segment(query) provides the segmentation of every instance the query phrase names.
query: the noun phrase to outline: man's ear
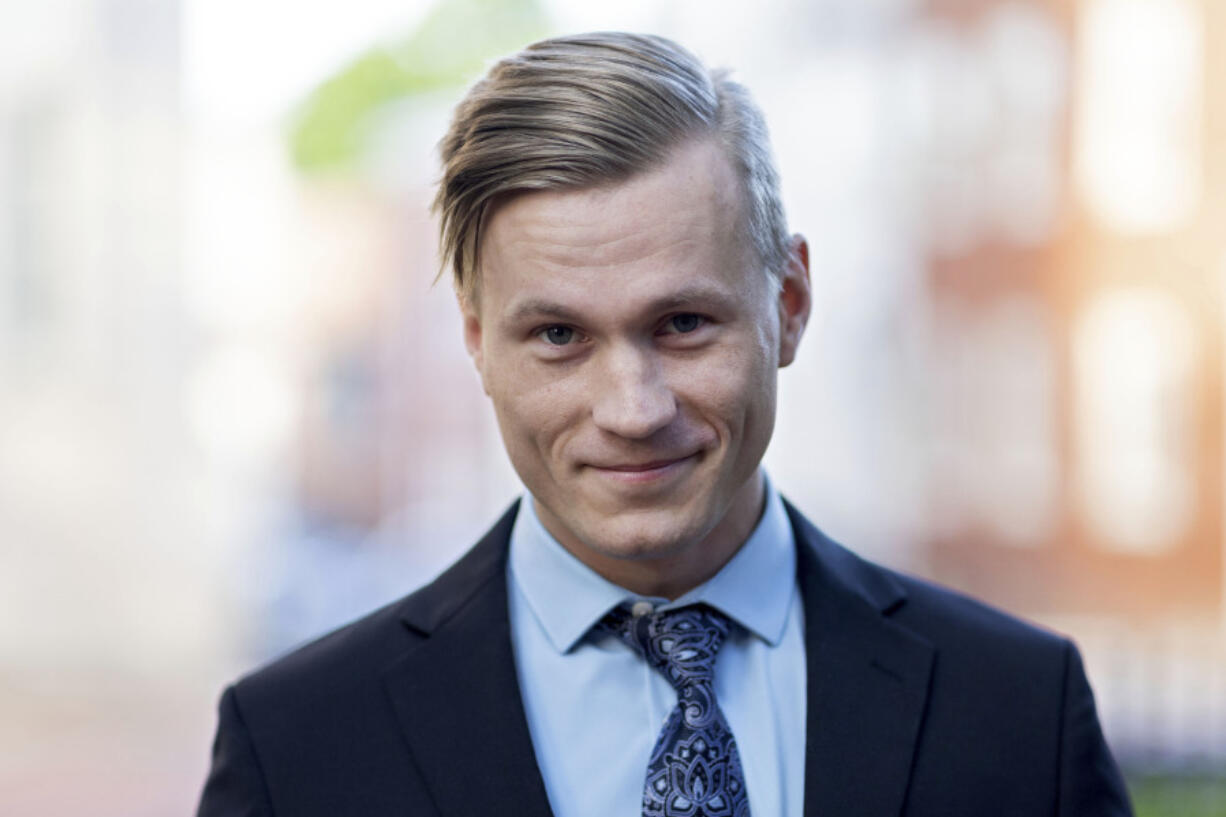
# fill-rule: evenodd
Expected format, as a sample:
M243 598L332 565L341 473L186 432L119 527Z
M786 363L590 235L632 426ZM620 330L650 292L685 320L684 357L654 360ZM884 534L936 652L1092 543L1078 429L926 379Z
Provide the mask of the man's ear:
M779 285L780 342L779 353L779 366L783 367L792 363L809 317L811 306L811 294L809 268L809 253L807 243L803 236L796 234L790 239L788 256Z
M484 390L488 396L488 389L485 382L482 334L483 330L479 311L472 302L471 298L462 298L460 303L463 325L464 344L476 368Z

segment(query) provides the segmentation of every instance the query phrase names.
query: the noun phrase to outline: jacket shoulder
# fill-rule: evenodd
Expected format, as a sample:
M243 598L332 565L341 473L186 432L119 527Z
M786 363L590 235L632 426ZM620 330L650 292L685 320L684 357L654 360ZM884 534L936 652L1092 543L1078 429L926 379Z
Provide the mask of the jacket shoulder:
M1038 649L1063 651L1067 646L1067 639L956 590L893 569L868 560L828 537L793 506L787 505L800 553L799 568L818 578L813 582L815 591L847 593L865 603L882 615L937 647L970 648L990 647L992 652L1026 646Z
M934 641L953 646L968 645L976 647L991 643L998 649L1009 650L1023 648L1063 651L1069 645L1066 638L1020 617L953 589L882 567L905 589L906 600L893 615L894 620Z
M865 563L899 587L903 597L886 614L887 620L932 646L934 659L929 715L931 729L940 734L942 724L953 727L953 733L968 740L989 725L1003 734L1018 734L1017 713L1025 713L1026 729L1042 735L1058 735L1069 675L1081 673L1078 651L1068 638L958 591L869 562Z

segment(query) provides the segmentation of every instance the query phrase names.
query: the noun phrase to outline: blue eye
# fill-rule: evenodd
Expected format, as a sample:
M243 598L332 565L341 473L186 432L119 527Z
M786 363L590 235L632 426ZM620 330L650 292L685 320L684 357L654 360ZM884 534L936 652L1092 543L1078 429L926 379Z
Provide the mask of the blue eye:
M690 313L685 313L674 316L668 320L668 327L677 333L689 333L694 331L702 325L705 319L700 316Z
M569 344L574 338L575 330L570 327L559 325L544 328L538 335L549 344L560 346Z

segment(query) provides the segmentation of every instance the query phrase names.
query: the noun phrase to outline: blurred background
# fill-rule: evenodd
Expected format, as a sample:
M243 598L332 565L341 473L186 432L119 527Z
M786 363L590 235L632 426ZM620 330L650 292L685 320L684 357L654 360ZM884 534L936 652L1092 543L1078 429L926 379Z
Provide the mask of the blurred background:
M673 35L710 64L731 66L756 94L772 130L791 226L809 237L818 310L797 363L783 374L777 439L766 460L777 486L831 534L868 556L971 592L1074 637L1084 651L1104 724L1143 815L1226 815L1226 559L1224 555L1226 228L1226 4L1213 0L773 0L714 9L702 0L626 0L615 7L575 0L350 0L340 5L261 0L44 0L0 6L0 810L10 815L136 817L190 813L204 779L219 690L238 673L426 582L470 544L519 491L467 357L449 284L436 284L435 226L428 213L440 139L452 106L495 57L551 34L608 27Z

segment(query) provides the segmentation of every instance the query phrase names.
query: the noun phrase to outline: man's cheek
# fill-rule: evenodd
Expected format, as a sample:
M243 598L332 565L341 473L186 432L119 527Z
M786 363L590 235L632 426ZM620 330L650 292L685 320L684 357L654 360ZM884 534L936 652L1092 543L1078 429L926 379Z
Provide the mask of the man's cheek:
M763 379L755 374L754 367L744 365L740 360L725 359L713 361L688 375L676 391L705 415L728 418L741 412L744 406L756 399L763 386Z
M547 459L560 457L559 444L573 426L575 414L574 406L566 401L566 394L548 386L534 386L521 382L516 384L514 390L504 396L500 413L503 417L504 437L515 437L506 440L508 447L514 444L520 451L521 456L530 456Z

